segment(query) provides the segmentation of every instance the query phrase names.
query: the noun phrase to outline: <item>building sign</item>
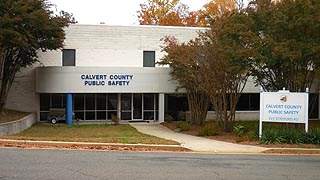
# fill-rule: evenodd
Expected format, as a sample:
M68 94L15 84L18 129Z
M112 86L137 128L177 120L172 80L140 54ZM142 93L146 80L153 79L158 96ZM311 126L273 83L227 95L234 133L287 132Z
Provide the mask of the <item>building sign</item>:
M79 77L83 80L83 85L86 86L129 86L130 83L134 76L131 74L109 74L111 75L103 74L83 74Z
M292 123L306 123L306 130L307 132L308 120L308 92L304 93L294 93L284 90L276 92L262 92L261 90L260 97L260 118L259 135L261 138L262 132L262 122L271 122Z

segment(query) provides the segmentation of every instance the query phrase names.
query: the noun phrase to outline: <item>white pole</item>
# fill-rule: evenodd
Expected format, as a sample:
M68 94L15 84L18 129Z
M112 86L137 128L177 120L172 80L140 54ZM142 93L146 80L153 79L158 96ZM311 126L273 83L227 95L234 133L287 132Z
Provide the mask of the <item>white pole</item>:
M263 118L262 120L263 116L263 89L264 88L260 87L260 111L259 126L259 139L261 139L262 135L262 122Z
M305 132L308 133L308 125L309 117L308 113L309 109L308 110L309 104L309 88L306 88L306 92L305 103L306 108L305 106L305 122L306 120L305 127Z
M164 122L165 105L165 97L164 93L159 93L159 103L158 101L159 105L159 120L160 124L162 122Z

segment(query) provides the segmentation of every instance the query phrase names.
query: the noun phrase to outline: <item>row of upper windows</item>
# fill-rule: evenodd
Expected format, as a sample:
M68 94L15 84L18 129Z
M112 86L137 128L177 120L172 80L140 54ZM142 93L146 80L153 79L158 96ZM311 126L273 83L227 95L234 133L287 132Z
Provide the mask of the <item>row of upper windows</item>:
M74 49L63 49L62 54L62 66L74 66L76 65L75 60L76 62L76 50ZM143 67L155 67L155 51L143 51Z

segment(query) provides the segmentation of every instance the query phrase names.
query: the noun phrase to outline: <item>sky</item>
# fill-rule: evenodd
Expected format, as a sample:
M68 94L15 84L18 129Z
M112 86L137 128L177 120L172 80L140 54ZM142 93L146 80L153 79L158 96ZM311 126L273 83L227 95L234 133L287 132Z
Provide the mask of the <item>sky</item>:
M137 11L140 10L140 4L146 2L146 0L50 0L51 3L55 4L58 11L63 10L73 14L76 20L80 24L99 24L103 22L107 25L138 25ZM197 10L201 8L208 0L179 0L183 3L189 6L190 10Z

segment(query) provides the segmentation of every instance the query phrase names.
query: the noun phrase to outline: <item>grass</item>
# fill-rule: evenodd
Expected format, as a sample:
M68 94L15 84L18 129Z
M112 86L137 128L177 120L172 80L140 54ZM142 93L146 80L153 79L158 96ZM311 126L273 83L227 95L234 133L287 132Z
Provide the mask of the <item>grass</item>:
M3 123L9 122L13 121L18 120L28 115L28 113L24 112L15 111L15 110L4 109L3 112L0 113L0 124Z
M178 144L177 142L164 139L140 133L136 129L129 125L98 125L90 124L76 125L70 126L63 124L57 124L55 125L38 123L34 125L30 128L20 133L13 135L7 136L1 138L16 139L22 140L59 141L86 142L112 143L139 144L137 143L146 144L159 144L174 145Z

